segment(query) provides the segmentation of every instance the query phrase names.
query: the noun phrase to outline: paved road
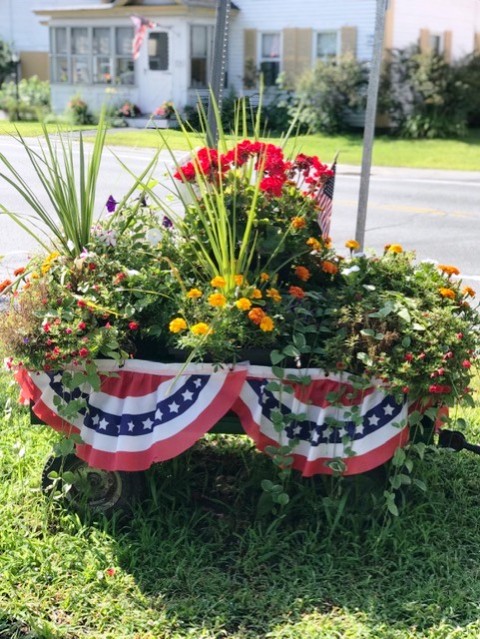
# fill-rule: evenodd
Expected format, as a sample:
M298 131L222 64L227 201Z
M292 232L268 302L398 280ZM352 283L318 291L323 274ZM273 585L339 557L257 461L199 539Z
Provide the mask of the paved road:
M372 168L365 247L381 251L386 243L401 243L405 249L415 250L419 259L433 259L458 266L466 283L480 290L480 260L478 256L480 244L480 173L383 168ZM355 236L357 199L360 179L358 167L340 166L335 188L333 221L331 232L335 245L343 252L344 241ZM22 263L35 248L33 240L5 216L0 216L0 254L6 257L0 265L0 276L4 276L16 266ZM120 198L133 181L108 150L104 157L97 201L99 213L110 194ZM2 138L1 150L16 168L22 167L22 174L34 186L35 179L18 144L13 140ZM153 156L150 150L114 149L115 154L137 175ZM11 210L25 210L24 205L11 187L2 181L0 185L0 204ZM165 164L158 168L156 177L161 178Z

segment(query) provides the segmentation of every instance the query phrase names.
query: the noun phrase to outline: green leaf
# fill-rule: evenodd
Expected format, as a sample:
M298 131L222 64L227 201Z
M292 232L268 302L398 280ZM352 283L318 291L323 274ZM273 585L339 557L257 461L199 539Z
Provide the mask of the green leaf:
M293 338L293 340L294 346L300 349L304 348L306 345L306 340L305 336L301 333L294 333Z
M273 350L270 354L270 358L273 365L277 365L278 364L285 359L285 355L279 351L277 350Z
M271 368L273 375L280 379L283 379L285 374L285 370L283 368L276 366L272 366Z
M295 357L300 357L300 351L295 346L291 345L287 345L283 350L283 353L287 356L297 358Z
M275 502L283 506L287 505L289 503L290 499L289 495L287 493L283 492L282 492L275 497Z

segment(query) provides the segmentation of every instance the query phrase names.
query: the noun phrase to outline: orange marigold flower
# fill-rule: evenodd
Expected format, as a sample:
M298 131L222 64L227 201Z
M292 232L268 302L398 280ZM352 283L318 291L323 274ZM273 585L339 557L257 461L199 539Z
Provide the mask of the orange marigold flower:
M465 286L462 290L462 294L465 296L475 297L476 293L476 291L472 288L469 286Z
M311 277L311 274L308 268L302 266L298 266L296 267L295 268L295 275L301 280L305 282Z
M439 287L439 292L442 297L448 298L454 300L456 297L455 291L449 288L443 287Z
M211 332L209 325L203 322L202 322L192 325L191 328L191 332L196 335L205 335Z
M264 272L263 271L260 275L260 280L263 282L269 281L270 277L268 273Z
M351 250L356 250L360 248L360 243L357 241L353 239L345 242L345 247Z
M450 265L439 264L438 267L443 273L449 276L452 275L459 275L460 271L457 267Z
M334 275L338 273L338 269L339 270L337 265L330 261L324 261L321 263L321 267L324 272L327 273Z
M403 247L399 244L391 244L389 245L388 245L385 247L387 252L394 253L398 254L403 252Z
M307 223L304 217L295 217L293 218L292 219L292 224L293 228L297 229L301 229L306 227Z
M191 288L187 293L187 298L194 299L200 298L203 294L198 288Z
M20 267L16 269L15 269L13 274L14 274L15 278L16 277L23 274L25 271L25 267Z
M250 310L248 314L248 318L255 324L259 325L264 317L266 316L265 312L260 308L259 307L255 307Z
M252 293L251 295L252 299L262 299L263 295L261 290L257 288L255 288Z
M213 287L217 288L221 288L226 286L226 279L220 276L216 276L210 282Z
M12 282L10 279L6 279L0 283L0 292L3 292L6 288L12 284Z
M269 297L275 302L280 302L282 298L278 290L274 288L269 288L271 289L267 289L266 293L267 297Z
M260 323L260 329L264 332L269 332L273 331L275 325L271 317L268 316L264 316L266 317L263 317Z
M211 306L218 307L224 307L227 301L226 298L223 294L219 293L213 293L208 297L208 301Z
M322 246L321 242L317 239L312 237L306 241L306 244L312 248L312 250L319 251L321 250Z
M238 274L234 276L234 281L237 286L241 286L243 283L244 279L243 275L239 274Z
M187 325L186 321L182 318L179 317L174 319L169 323L169 328L170 332L174 333L178 333L186 329Z
M295 286L290 286L289 291L288 289L289 294L298 299L303 299L305 296L305 292L301 287Z
M235 303L235 305L238 309L242 311L246 311L250 310L252 306L252 302L247 298L243 297L244 298L239 298Z

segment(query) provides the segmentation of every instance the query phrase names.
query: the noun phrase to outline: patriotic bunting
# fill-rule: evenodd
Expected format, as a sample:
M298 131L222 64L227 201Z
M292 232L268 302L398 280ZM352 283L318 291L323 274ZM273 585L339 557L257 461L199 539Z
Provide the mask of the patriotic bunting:
M52 427L66 433L79 433L84 443L77 448L77 455L91 466L109 470L144 470L154 463L175 457L190 447L216 424L231 409L237 414L244 430L262 451L267 445L295 443L293 466L305 476L321 473L330 474L341 467L343 475L362 473L386 462L408 439L408 406L406 402L399 403L373 383L369 388L358 391L349 383L349 374L326 375L318 369L301 371L311 377L311 383L306 386L292 383L292 393L267 391L267 384L274 379L270 368L246 363L220 369L207 364L164 364L132 359L120 368L111 361L101 360L96 363L103 374L101 390L95 393L85 386L70 392L62 386L60 373L29 372L21 367L16 374L24 400L32 402L35 414ZM58 397L67 402L82 398L87 405L67 422L58 415ZM302 416L302 421L292 422L280 433L275 430L271 412L280 410L284 414L294 413ZM299 375L297 368L285 373ZM332 393L338 398L332 405Z

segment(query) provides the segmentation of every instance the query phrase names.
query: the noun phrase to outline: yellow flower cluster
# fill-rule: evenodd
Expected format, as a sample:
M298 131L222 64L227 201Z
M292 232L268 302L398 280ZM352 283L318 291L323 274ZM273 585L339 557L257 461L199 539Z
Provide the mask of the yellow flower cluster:
M61 255L58 251L54 251L47 256L41 266L41 272L44 274L48 272L52 267L52 263Z

